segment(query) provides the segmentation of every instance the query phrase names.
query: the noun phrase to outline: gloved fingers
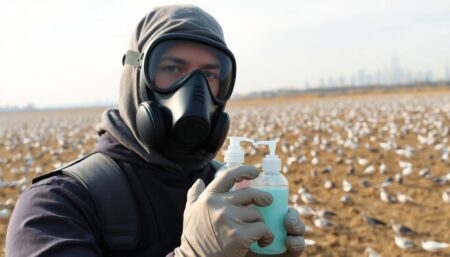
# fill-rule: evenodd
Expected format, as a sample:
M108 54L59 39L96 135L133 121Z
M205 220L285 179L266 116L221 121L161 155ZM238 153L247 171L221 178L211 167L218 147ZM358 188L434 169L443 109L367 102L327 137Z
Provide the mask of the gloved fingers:
M288 208L288 211L285 217L285 219L284 223L288 234L293 235L303 235L305 231L305 225L300 219L300 215L296 209L292 208Z
M274 239L274 236L272 232L264 223L260 222L255 222L257 223L250 223L248 224L245 232L246 232L248 236L251 240L253 242L257 241L259 246L262 247L266 246L272 243Z
M296 256L300 256L303 251L305 248L305 241L303 237L299 236L288 235L286 238L285 243L287 250L288 256L292 256L292 257Z
M245 206L250 204L254 204L263 207L270 205L272 203L273 199L272 195L270 193L264 192L260 190L252 188L245 188L230 193L229 200L235 205L241 206Z
M254 207L242 207L237 209L238 213L239 211L239 217L241 221L246 222L264 222L264 220L260 212Z
M196 201L200 195L204 190L205 189L205 185L202 179L197 179L195 182L188 191L187 194L187 199L186 206L189 206Z
M222 193L223 192L227 192L231 189L235 182L239 182L239 181L252 179L256 178L259 174L259 170L252 166L244 165L238 165L232 167L229 169L224 171L209 184L207 188L209 191Z

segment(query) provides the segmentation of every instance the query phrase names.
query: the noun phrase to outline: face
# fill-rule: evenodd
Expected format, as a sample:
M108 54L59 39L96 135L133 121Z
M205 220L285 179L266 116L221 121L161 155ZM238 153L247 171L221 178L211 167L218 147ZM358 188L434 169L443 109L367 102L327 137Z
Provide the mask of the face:
M156 69L154 81L155 86L164 89L169 88L172 83L178 79L195 70L201 70L205 75L208 81L212 93L216 98L219 90L220 66L219 61L209 47L198 43L190 42L181 42L166 50L162 55L159 63Z

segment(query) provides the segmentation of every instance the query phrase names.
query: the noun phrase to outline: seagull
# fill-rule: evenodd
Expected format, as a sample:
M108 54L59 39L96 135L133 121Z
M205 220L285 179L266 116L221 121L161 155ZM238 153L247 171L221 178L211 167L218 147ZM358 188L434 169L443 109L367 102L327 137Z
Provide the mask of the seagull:
M308 239L304 239L305 243L305 244L307 247L313 245L317 244L316 243L314 240Z
M352 189L352 185L349 181L344 178L342 183L343 189L346 192L350 192Z
M0 210L0 219L5 219L9 218L11 214L11 210L7 208L2 208L4 209Z
M338 216L335 212L326 210L317 210L316 213L317 216L324 219L328 219L332 217Z
M291 194L289 198L290 202L292 202L293 204L297 204L298 203L299 195L297 194L292 194L292 196Z
M411 249L416 248L416 244L412 241L408 239L404 238L397 234L396 234L395 238L395 242L397 246L403 249L408 250L406 249Z
M370 161L364 158L358 158L358 164L361 166L366 166L369 162Z
M390 220L392 228L397 234L401 234L413 236L418 234L417 232L410 228L406 226L404 226L400 224L394 223L396 222L392 219Z
M299 205L295 207L297 211L298 211L301 216L310 216L315 215L316 211L312 208L304 205Z
M332 169L330 166L327 166L327 167L323 169L321 173L323 174L327 174L331 173Z
M362 173L363 174L370 175L368 174L373 174L375 171L375 166L373 165L369 165L371 166L366 167Z
M352 200L350 196L349 195L345 195L343 196L342 196L340 200L341 200L341 201L344 205L348 205L352 203Z
M448 189L444 191L442 195L442 198L444 202L450 204L450 189Z
M385 163L382 163L379 168L380 175L381 174L385 174L387 170Z
M395 175L395 179L396 183L401 184L403 184L403 179L402 175L398 173L398 174Z
M423 177L428 177L426 176L430 175L430 169L428 168L423 168L423 169L419 171L419 175Z
M314 157L311 162L311 164L315 166L316 165L319 163L319 159L316 157Z
M321 218L317 216L315 216L313 220L313 222L316 227L323 228L328 228L334 226L335 226L332 222L327 219Z
M362 187L366 188L370 186L370 182L368 180L364 179L360 180L359 181L359 185Z
M431 252L435 252L442 249L450 247L450 244L441 242L433 241L421 241L421 245L424 250Z
M303 202L309 204L318 202L316 200L310 193L306 192L302 194L301 195L301 199Z
M324 184L324 187L327 189L331 189L336 187L335 183L330 180L326 180Z
M384 188L389 187L391 186L393 182L393 179L390 175L380 186L380 188Z
M367 249L366 247L365 253L366 253L368 257L381 257L376 251L369 247Z
M385 226L386 224L386 223L378 219L368 215L368 214L363 213L363 219L368 225L377 226L375 225Z
M412 166L405 166L407 167L403 168L402 173L403 176L408 176L412 174L413 172Z
M413 199L409 196L405 194L398 192L397 193L397 200L401 203L412 203L413 201Z
M385 202L390 203L394 203L396 202L396 198L388 193L384 188L381 188L380 191L380 199Z

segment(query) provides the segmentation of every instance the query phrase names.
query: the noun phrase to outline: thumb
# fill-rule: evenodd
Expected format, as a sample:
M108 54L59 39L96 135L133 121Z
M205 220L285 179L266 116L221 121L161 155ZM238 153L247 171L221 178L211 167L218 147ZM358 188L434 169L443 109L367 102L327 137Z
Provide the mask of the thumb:
M205 185L202 179L197 179L195 183L192 185L187 194L187 198L186 207L190 206L191 205L195 202L196 202L201 193L204 191L205 187Z

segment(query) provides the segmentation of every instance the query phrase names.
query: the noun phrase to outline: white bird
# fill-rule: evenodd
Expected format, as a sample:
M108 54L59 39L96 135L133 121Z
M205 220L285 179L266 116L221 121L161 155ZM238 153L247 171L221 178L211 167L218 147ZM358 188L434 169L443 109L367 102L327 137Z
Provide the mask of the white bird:
M450 204L450 189L448 189L444 191L442 195L442 198L444 202Z
M412 167L412 164L409 162L404 161L400 160L399 163L400 168L404 169L404 168L408 167Z
M368 174L373 174L375 171L376 170L374 165L369 165L371 166L366 167L362 173L363 174L370 175Z
M436 252L436 251L450 247L450 244L441 242L433 241L421 241L421 245L424 250L431 252Z
M11 214L11 210L7 208L2 208L4 209L0 210L0 219L5 219L9 218Z
M413 172L412 166L405 166L407 167L403 168L402 173L403 176L408 176L412 174Z
M318 217L319 216L315 216L313 220L313 222L316 227L323 228L328 228L334 226L334 224L330 221L326 219Z
M303 205L299 205L295 207L297 211L298 211L301 216L311 216L316 214L316 212L313 208Z
M397 198L400 203L412 203L413 201L413 199L409 196L405 194L398 192L397 193Z
M395 242L397 246L401 248L406 250L408 249L412 249L416 248L416 244L412 241L408 239L404 238L397 234L396 234L395 238Z
M369 247L367 249L366 247L365 253L366 253L368 257L381 257L376 251Z
M397 173L395 176L395 179L396 183L401 184L403 184L403 178L401 174Z
M329 219L329 218L338 216L335 212L322 209L318 210L316 210L316 215L321 218L325 219Z
M314 157L311 162L311 164L315 166L316 165L319 163L319 159L316 157Z
M310 193L306 192L302 193L301 194L301 199L303 202L308 204L313 203L317 203L317 201Z
M430 175L430 169L428 168L423 168L423 169L419 171L419 176L425 177L429 175Z
M384 188L381 188L380 191L380 199L385 202L390 203L395 203L396 201L395 197L391 195L387 192L386 191Z
M392 228L396 234L401 234L415 236L413 235L417 235L417 232L410 228L406 226L396 223L395 222L393 219L390 220Z
M331 189L336 187L336 185L330 180L326 180L324 184L324 187L327 189Z
M297 161L297 157L292 156L290 157L286 160L286 162L287 166L291 166L293 163Z
M309 239L304 239L305 243L305 244L307 247L310 246L314 245L317 243L313 240Z
M350 192L352 189L352 185L348 180L344 178L342 183L343 189L346 192Z
M297 204L299 199L299 195L297 194L292 194L291 196L290 194L289 200L291 203L296 204Z
M393 178L390 176L378 187L382 188L386 188L391 186L393 182Z
M345 195L343 196L342 196L340 200L341 200L341 201L344 205L348 205L352 203L352 200L350 196L349 195Z
M364 158L358 158L358 164L361 166L366 166L369 162L369 160Z
M382 163L379 168L380 175L381 174L385 174L387 170L385 163Z

